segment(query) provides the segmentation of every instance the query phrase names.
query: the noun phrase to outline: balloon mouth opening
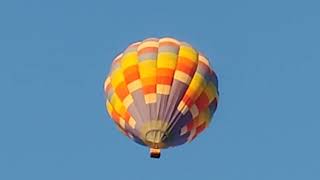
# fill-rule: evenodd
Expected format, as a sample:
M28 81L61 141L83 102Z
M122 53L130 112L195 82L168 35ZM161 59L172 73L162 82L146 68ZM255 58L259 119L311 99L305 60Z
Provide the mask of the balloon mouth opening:
M163 146L163 142L167 139L167 136L165 132L161 130L155 129L153 130L151 130L146 133L145 138L146 143L152 148L156 148L157 149L162 147Z

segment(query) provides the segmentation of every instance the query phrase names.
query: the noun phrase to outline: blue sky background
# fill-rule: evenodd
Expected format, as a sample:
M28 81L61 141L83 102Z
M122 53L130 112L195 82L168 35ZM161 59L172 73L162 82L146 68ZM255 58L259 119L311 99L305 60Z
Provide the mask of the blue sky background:
M284 179L297 180L320 180L320 117L319 113L320 89L320 20L319 1L274 0L264 1L249 0L201 1L183 1L163 0L159 1L63 0L48 1L40 0L0 0L0 180L76 180L149 179L159 180L167 179L270 180ZM104 104L103 83L113 57L125 48L129 43L149 37L162 37L171 36L189 42L208 56L211 60L220 80L220 100L213 124L193 142L182 147L165 150L160 160L154 160L149 158L147 149L132 142L119 133L105 111Z

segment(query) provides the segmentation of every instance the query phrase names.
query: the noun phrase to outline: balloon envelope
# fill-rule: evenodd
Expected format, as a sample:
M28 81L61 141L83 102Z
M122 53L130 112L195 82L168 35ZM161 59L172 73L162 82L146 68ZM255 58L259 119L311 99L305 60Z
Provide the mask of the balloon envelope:
M217 107L218 95L218 80L207 59L204 55L200 53L190 45L172 38L151 38L131 44L127 49L116 57L112 63L110 72L106 79L104 86L104 90L106 95L106 106L109 114L121 132L139 144L147 146L151 148L151 153L158 153L157 149L177 146L191 141L208 126Z

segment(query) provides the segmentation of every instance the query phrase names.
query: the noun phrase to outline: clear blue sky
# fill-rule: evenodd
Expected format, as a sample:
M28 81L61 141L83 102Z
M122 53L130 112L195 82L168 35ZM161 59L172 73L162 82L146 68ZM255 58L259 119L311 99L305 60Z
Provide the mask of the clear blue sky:
M0 180L98 180L129 179L141 180L146 179L161 180L165 179L268 180L302 180L320 180L320 117L319 113L320 89L320 20L319 1L272 0L266 1L247 0L203 1L184 1L162 0L155 1L67 0L46 1L42 0L0 0ZM130 141L119 133L105 111L104 102L103 83L113 57L130 43L148 37L162 37L171 36L189 42L208 56L211 60L220 80L220 100L213 124L193 142L182 147L165 150L160 161L148 158L148 150Z

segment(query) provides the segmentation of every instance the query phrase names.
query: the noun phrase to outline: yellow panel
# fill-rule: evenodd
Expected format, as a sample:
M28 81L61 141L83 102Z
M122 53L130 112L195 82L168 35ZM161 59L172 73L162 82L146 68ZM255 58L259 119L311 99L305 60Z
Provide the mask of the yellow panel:
M113 108L109 101L107 99L106 103L106 107L109 114L111 116L113 109Z
M200 96L201 93L205 87L206 83L205 84L205 80L201 74L197 73L195 73L186 93L187 94L190 96L192 96L193 99L195 99Z
M191 47L186 46L182 45L181 47L180 45L179 56L185 57L195 62L196 62L198 58L198 54L197 51L196 51Z
M125 115L126 109L120 99L115 93L114 95L112 95L110 102L113 107L113 110L119 114L120 116L124 117Z
M177 55L172 53L166 53L162 52L158 54L157 67L160 68L166 68L175 69L176 65L177 57Z
M140 76L141 78L145 77L156 76L156 61L154 60L146 60L139 63L139 68L140 70L139 69Z
M112 87L116 88L120 83L124 81L124 77L121 70L117 69L119 70L114 71L111 76L111 83Z
M114 92L114 94L112 94L109 100L110 103L113 107L114 105L117 100L117 96Z
M111 97L110 102L112 106L113 106L115 111L119 112L119 108L120 109L122 105L121 101L117 95L115 94L114 93Z
M196 125L197 126L199 126L205 122L209 120L208 119L210 118L210 113L208 108L205 109L199 113L199 120Z
M214 86L213 82L210 82L207 87L206 86L205 92L209 99L209 103L210 102L216 97L217 97L217 91L215 85Z
M123 70L127 68L128 67L133 66L131 65L136 65L138 62L137 52L128 52L130 53L126 53L122 58L121 63L121 67Z

